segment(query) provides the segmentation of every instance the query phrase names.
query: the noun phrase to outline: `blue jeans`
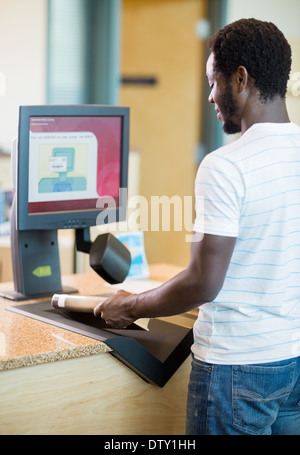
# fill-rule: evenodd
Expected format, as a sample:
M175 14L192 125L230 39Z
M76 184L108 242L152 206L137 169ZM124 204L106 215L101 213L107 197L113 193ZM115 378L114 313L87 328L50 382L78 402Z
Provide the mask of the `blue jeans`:
M300 357L279 362L251 365L222 365L205 363L193 358L189 385L187 407L186 435L300 435Z

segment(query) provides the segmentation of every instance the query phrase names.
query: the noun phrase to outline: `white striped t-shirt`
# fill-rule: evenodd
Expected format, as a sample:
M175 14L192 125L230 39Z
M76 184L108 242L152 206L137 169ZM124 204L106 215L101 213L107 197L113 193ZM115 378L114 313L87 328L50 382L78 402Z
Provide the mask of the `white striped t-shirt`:
M240 139L207 155L199 167L195 184L196 201L204 200L204 210L196 209L202 205L196 203L195 231L224 236L236 236L236 244L222 289L214 301L200 305L198 318L194 326L194 343L191 349L196 357L209 363L230 364L264 363L300 356L300 128L293 123L281 124L263 123L253 125Z

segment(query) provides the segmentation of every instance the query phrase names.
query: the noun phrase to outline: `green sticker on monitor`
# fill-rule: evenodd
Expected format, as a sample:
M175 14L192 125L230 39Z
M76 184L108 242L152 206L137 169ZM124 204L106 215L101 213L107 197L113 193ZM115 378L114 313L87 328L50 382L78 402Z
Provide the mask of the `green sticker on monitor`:
M34 269L32 273L36 276L40 278L43 277L51 276L52 274L51 266L50 265L46 265L44 266L40 266Z

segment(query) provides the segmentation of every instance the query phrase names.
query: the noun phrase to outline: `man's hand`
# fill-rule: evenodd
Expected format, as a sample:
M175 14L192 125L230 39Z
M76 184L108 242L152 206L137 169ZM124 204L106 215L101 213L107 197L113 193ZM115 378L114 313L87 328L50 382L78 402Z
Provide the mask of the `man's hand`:
M136 301L137 295L128 293L128 292L120 290L116 294L97 305L94 310L94 315L103 319L108 327L120 329L124 328L128 326L134 322L137 318L134 317L134 306Z

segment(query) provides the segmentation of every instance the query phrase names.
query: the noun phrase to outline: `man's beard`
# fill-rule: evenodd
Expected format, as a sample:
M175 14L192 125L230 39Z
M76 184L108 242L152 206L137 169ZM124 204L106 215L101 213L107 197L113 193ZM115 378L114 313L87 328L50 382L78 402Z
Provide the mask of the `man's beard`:
M223 127L223 131L227 134L235 134L241 132L241 127L232 120L237 112L237 106L235 101L233 97L232 88L230 81L227 81L224 93L221 98L220 104L219 105L222 116L224 122Z

